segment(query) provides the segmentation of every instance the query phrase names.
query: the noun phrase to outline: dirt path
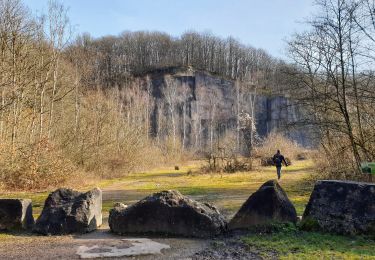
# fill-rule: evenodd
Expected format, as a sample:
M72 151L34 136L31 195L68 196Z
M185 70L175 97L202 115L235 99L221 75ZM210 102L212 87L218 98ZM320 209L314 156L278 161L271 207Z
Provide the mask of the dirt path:
M8 239L1 243L0 252L0 259L79 259L80 257L77 253L79 248L84 246L89 248L95 246L102 248L111 247L123 248L127 246L127 239L141 238L140 237L128 236L120 236L110 233L108 225L108 213L104 213L103 225L96 231L88 234L72 236L54 236L48 237L31 234L20 234ZM162 259L218 259L219 255L227 259L225 256L232 254L239 255L240 249L232 246L234 252L215 250L205 250L218 241L223 244L222 240L185 238L167 238L147 237L151 240L168 246L171 248L161 250L161 254L146 255L129 257L119 257L115 259L137 259L141 260ZM144 193L140 192L121 190L119 189L125 184L120 182L103 188L103 203L110 203L116 200L130 204L144 197ZM196 199L202 199L202 196L192 196ZM237 260L242 258L233 258Z
M116 236L112 234L104 227L99 230L88 234L76 236L52 236L54 237L39 236L32 234L26 234L2 243L0 249L0 259L30 259L34 260L45 259L80 259L78 252L81 247L96 247L100 249L95 252L106 252L105 249L109 247L114 247L120 249L129 247L129 240L140 239L145 239L141 237ZM160 253L145 255L116 257L115 259L154 260L215 260L234 259L238 260L243 259L262 259L257 252L252 252L239 242L239 237L210 239L207 240L186 238L158 238L148 237L147 239L168 246L168 249L163 249Z
M90 247L94 246L105 247L114 247L123 248L128 246L127 239L133 239L136 237L120 237L109 233L107 229L102 229L88 234L77 236L70 236L48 237L40 236L29 234L26 236L20 236L15 239L11 239L1 244L0 253L0 259L79 259L77 252L80 246ZM151 240L160 243L170 246L170 249L162 249L161 254L133 257L119 257L118 259L174 259L191 259L191 256L207 247L209 242L204 240L173 238L151 238Z
M178 189L196 200L210 202L218 206L228 220L233 214L248 197L253 192L266 180L274 177L273 169L267 169L257 173L229 175L223 177L218 175L188 176L184 173L167 172L130 176L107 184L102 186L103 196L103 224L98 231L83 235L48 237L31 234L14 234L1 241L0 252L0 259L79 259L78 250L83 247L92 248L91 252L105 252L112 248L125 249L129 247L130 239L139 239L135 237L119 236L109 233L108 220L108 212L115 202L121 202L129 205L143 198L156 190L169 189ZM207 240L196 239L148 237L153 242L159 243L169 249L162 249L161 254L131 257L121 257L116 259L192 259L196 260L201 259L211 260L216 259L259 259L257 252L249 252L239 241L240 236L229 238L205 239ZM299 179L298 175L304 172L303 168L291 169L285 175L285 183L294 199L297 204L304 193L294 191L293 184Z

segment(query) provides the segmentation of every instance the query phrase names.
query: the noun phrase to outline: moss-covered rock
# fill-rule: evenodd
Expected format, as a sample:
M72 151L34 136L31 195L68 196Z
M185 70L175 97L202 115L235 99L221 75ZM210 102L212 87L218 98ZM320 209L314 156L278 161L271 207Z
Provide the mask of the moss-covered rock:
M328 180L330 181L317 181L310 199L303 215L302 226L306 230L318 228L325 231L343 234L355 235L357 234L374 235L375 225L375 184L370 183Z

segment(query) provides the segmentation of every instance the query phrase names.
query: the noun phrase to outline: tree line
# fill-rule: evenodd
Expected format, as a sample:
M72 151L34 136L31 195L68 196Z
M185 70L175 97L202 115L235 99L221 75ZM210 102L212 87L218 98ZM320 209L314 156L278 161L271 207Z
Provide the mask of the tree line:
M195 68L207 71L217 75L231 79L245 79L254 78L258 73L268 74L271 79L281 66L282 62L270 56L263 50L244 45L238 41L231 37L225 39L215 36L210 33L187 32L179 37L173 37L165 33L160 32L156 32L138 31L140 32L124 32L117 36L108 36L94 39L88 34L84 34L78 37L69 48L76 49L81 49L90 54L92 61L92 84L98 84L102 86L124 86L129 78L135 75L142 75L153 69L172 66L179 67L186 67L191 66Z
M177 158L185 149L185 132L178 139L176 121L163 140L152 138L150 134L150 96L136 78L150 70L170 66L191 66L224 77L237 80L246 80L260 86L275 84L280 62L268 55L265 51L246 46L231 38L223 39L207 33L188 32L177 38L160 32L125 32L117 36L111 36L95 39L87 34L75 35L72 31L66 8L57 1L50 1L47 13L37 17L28 10L21 0L0 0L0 183L5 188L38 189L65 183L81 174L86 175L92 172L108 177L142 167L153 165L169 158ZM166 113L175 115L176 101L171 93L168 100ZM168 85L176 84L171 80Z
M92 68L88 65L91 58L84 48L70 48L73 36L65 7L57 1L50 1L47 13L41 16L34 16L20 0L0 0L0 183L3 189L40 189L63 184L76 178L80 182L93 172L102 175L113 176L120 167L125 172L156 161L160 153L148 138L143 125L135 122L141 104L125 107L120 101L122 96L126 95L125 91L114 89L104 92L100 84L93 88L88 87L94 74Z

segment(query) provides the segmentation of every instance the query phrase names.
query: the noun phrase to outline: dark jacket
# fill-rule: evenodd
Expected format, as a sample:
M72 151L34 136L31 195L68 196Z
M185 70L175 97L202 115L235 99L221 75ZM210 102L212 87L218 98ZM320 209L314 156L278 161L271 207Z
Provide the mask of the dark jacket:
M284 163L287 167L287 163L283 155L279 154L275 154L273 157L273 161L276 167L280 167L282 166L282 162L284 162Z

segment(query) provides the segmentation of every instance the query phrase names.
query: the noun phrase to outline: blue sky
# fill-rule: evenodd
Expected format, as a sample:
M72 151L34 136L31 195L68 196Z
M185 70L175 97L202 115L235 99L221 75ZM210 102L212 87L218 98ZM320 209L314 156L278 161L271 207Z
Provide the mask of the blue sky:
M96 37L107 35L117 35L123 31L154 30L166 32L172 35L177 36L188 30L194 30L200 32L207 31L222 37L232 36L243 43L267 50L271 54L281 58L285 56L285 39L295 32L304 30L307 26L302 22L313 13L313 0L66 0L61 2L69 9L69 17L76 33L87 32ZM47 12L48 0L24 0L25 4L35 13Z

